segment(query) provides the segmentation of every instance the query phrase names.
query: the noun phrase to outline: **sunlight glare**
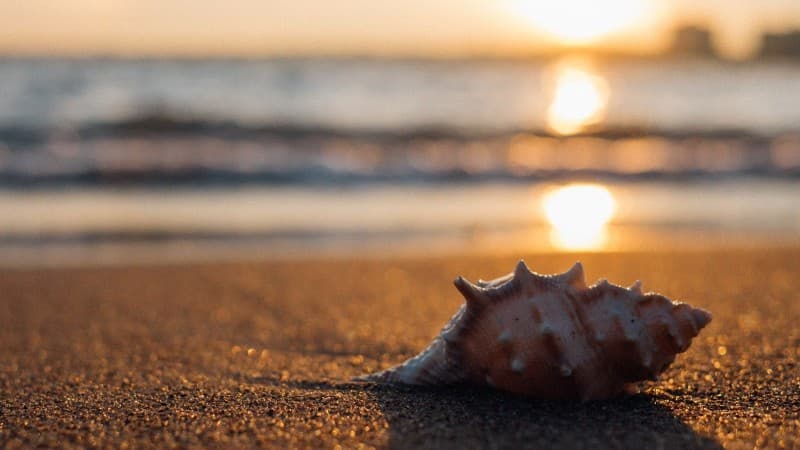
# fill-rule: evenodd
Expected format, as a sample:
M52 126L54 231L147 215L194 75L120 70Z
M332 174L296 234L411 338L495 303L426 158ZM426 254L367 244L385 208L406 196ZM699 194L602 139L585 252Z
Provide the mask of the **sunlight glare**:
M646 21L654 9L651 1L643 0L564 0L552 1L530 0L512 0L512 11L532 26L545 32L565 44L588 44L612 33L632 28L641 22Z
M557 70L553 99L548 108L547 115L547 123L550 128L561 135L568 135L576 133L585 126L603 119L608 100L608 87L606 81L602 77L592 74L584 68L578 66L568 65Z
M546 194L543 200L543 207L545 215L552 227L551 235L553 246L569 250L599 249L604 245L607 237L606 228L615 211L616 203L610 191L603 186L590 184L573 184L558 188Z

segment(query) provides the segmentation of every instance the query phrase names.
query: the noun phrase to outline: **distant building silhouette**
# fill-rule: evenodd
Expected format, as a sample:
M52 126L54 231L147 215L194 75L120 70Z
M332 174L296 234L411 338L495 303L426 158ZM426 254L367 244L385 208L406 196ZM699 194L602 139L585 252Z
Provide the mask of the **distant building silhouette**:
M708 29L696 26L683 26L675 30L672 44L668 52L670 54L680 56L709 57L713 58L717 56L711 41L711 34Z
M800 58L800 30L794 30L784 33L767 33L763 35L761 47L759 55L762 58Z

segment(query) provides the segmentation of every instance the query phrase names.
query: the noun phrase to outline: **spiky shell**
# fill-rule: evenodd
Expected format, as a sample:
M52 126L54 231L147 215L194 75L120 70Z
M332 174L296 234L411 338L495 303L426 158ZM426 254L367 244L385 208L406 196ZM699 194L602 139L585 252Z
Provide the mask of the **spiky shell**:
M466 301L430 345L419 355L393 368L358 379L367 381L421 385L443 385L463 383L483 384L499 389L541 398L594 400L617 396L630 383L655 378L674 361L676 354L686 351L691 341L711 320L710 313L683 303L676 303L656 293L643 294L639 281L628 289L602 281L590 287L586 285L581 264L577 263L564 274L548 276L532 273L521 260L514 272L491 281L474 284L459 276L454 282Z

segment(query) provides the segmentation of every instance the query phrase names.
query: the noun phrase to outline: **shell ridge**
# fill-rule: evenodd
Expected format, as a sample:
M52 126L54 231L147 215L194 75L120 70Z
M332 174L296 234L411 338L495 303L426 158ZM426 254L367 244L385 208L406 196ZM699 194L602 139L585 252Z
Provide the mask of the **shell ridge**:
M466 380L457 344L462 339L465 332L469 330L469 323L474 314L465 302L442 328L436 338L419 354L391 368L371 374L353 378L358 381L367 381L421 385L458 383Z
M641 282L637 280L634 284L627 288L610 283L605 279L597 285L598 291L605 291L607 295L618 296L627 300L623 303L629 316L630 323L623 323L622 315L615 316L614 325L623 337L626 346L632 347L635 357L635 361L640 368L633 367L629 369L637 373L643 372L649 375L653 372L651 366L654 356L652 350L656 346L651 332L645 325L645 321L642 315L642 308L638 307L641 299Z
M467 380L466 373L461 363L460 352L447 349L451 346L438 336L428 347L419 354L394 367L375 373L354 378L358 381L395 383L415 385L441 385L456 384Z
M571 312L574 315L576 326L583 330L583 334L589 355L585 360L585 364L590 364L604 373L611 369L610 365L602 359L603 347L601 342L596 338L597 333L587 315L579 296L568 294ZM580 395L582 399L592 397L590 392L592 379L587 379L586 373L580 373L584 379L580 387Z
M509 273L502 276L488 281L479 279L477 282L478 286L486 288L497 286L505 283L509 281L513 277L513 273Z
M643 297L641 281L637 281L627 289L628 293L633 296L633 300L630 304L631 312L632 316L636 319L636 323L639 327L638 339L636 343L636 349L639 356L639 360L648 377L652 378L657 376L652 368L653 359L655 358L654 351L656 347L655 337L651 331L646 325L646 318L644 315L644 309L639 306Z
M491 298L493 302L500 302L512 298L517 294L521 293L523 285L518 278L515 277L500 285L491 287L487 289L487 295Z

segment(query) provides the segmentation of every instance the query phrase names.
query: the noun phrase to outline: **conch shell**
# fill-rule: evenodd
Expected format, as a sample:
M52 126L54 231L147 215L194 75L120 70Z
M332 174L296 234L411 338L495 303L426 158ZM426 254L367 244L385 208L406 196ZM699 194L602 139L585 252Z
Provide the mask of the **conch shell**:
M648 379L654 380L674 361L676 354L687 350L691 341L711 320L710 313L683 303L676 303L659 294L642 292L640 281L628 288L613 285L604 280L588 288L585 282L582 265L578 262L564 274L547 276L534 273L521 260L513 273L491 281L474 284L459 276L454 282L466 301L441 332L422 353L393 368L357 379L364 381L421 385L479 384L539 398L592 400L609 398L621 394L630 383Z

